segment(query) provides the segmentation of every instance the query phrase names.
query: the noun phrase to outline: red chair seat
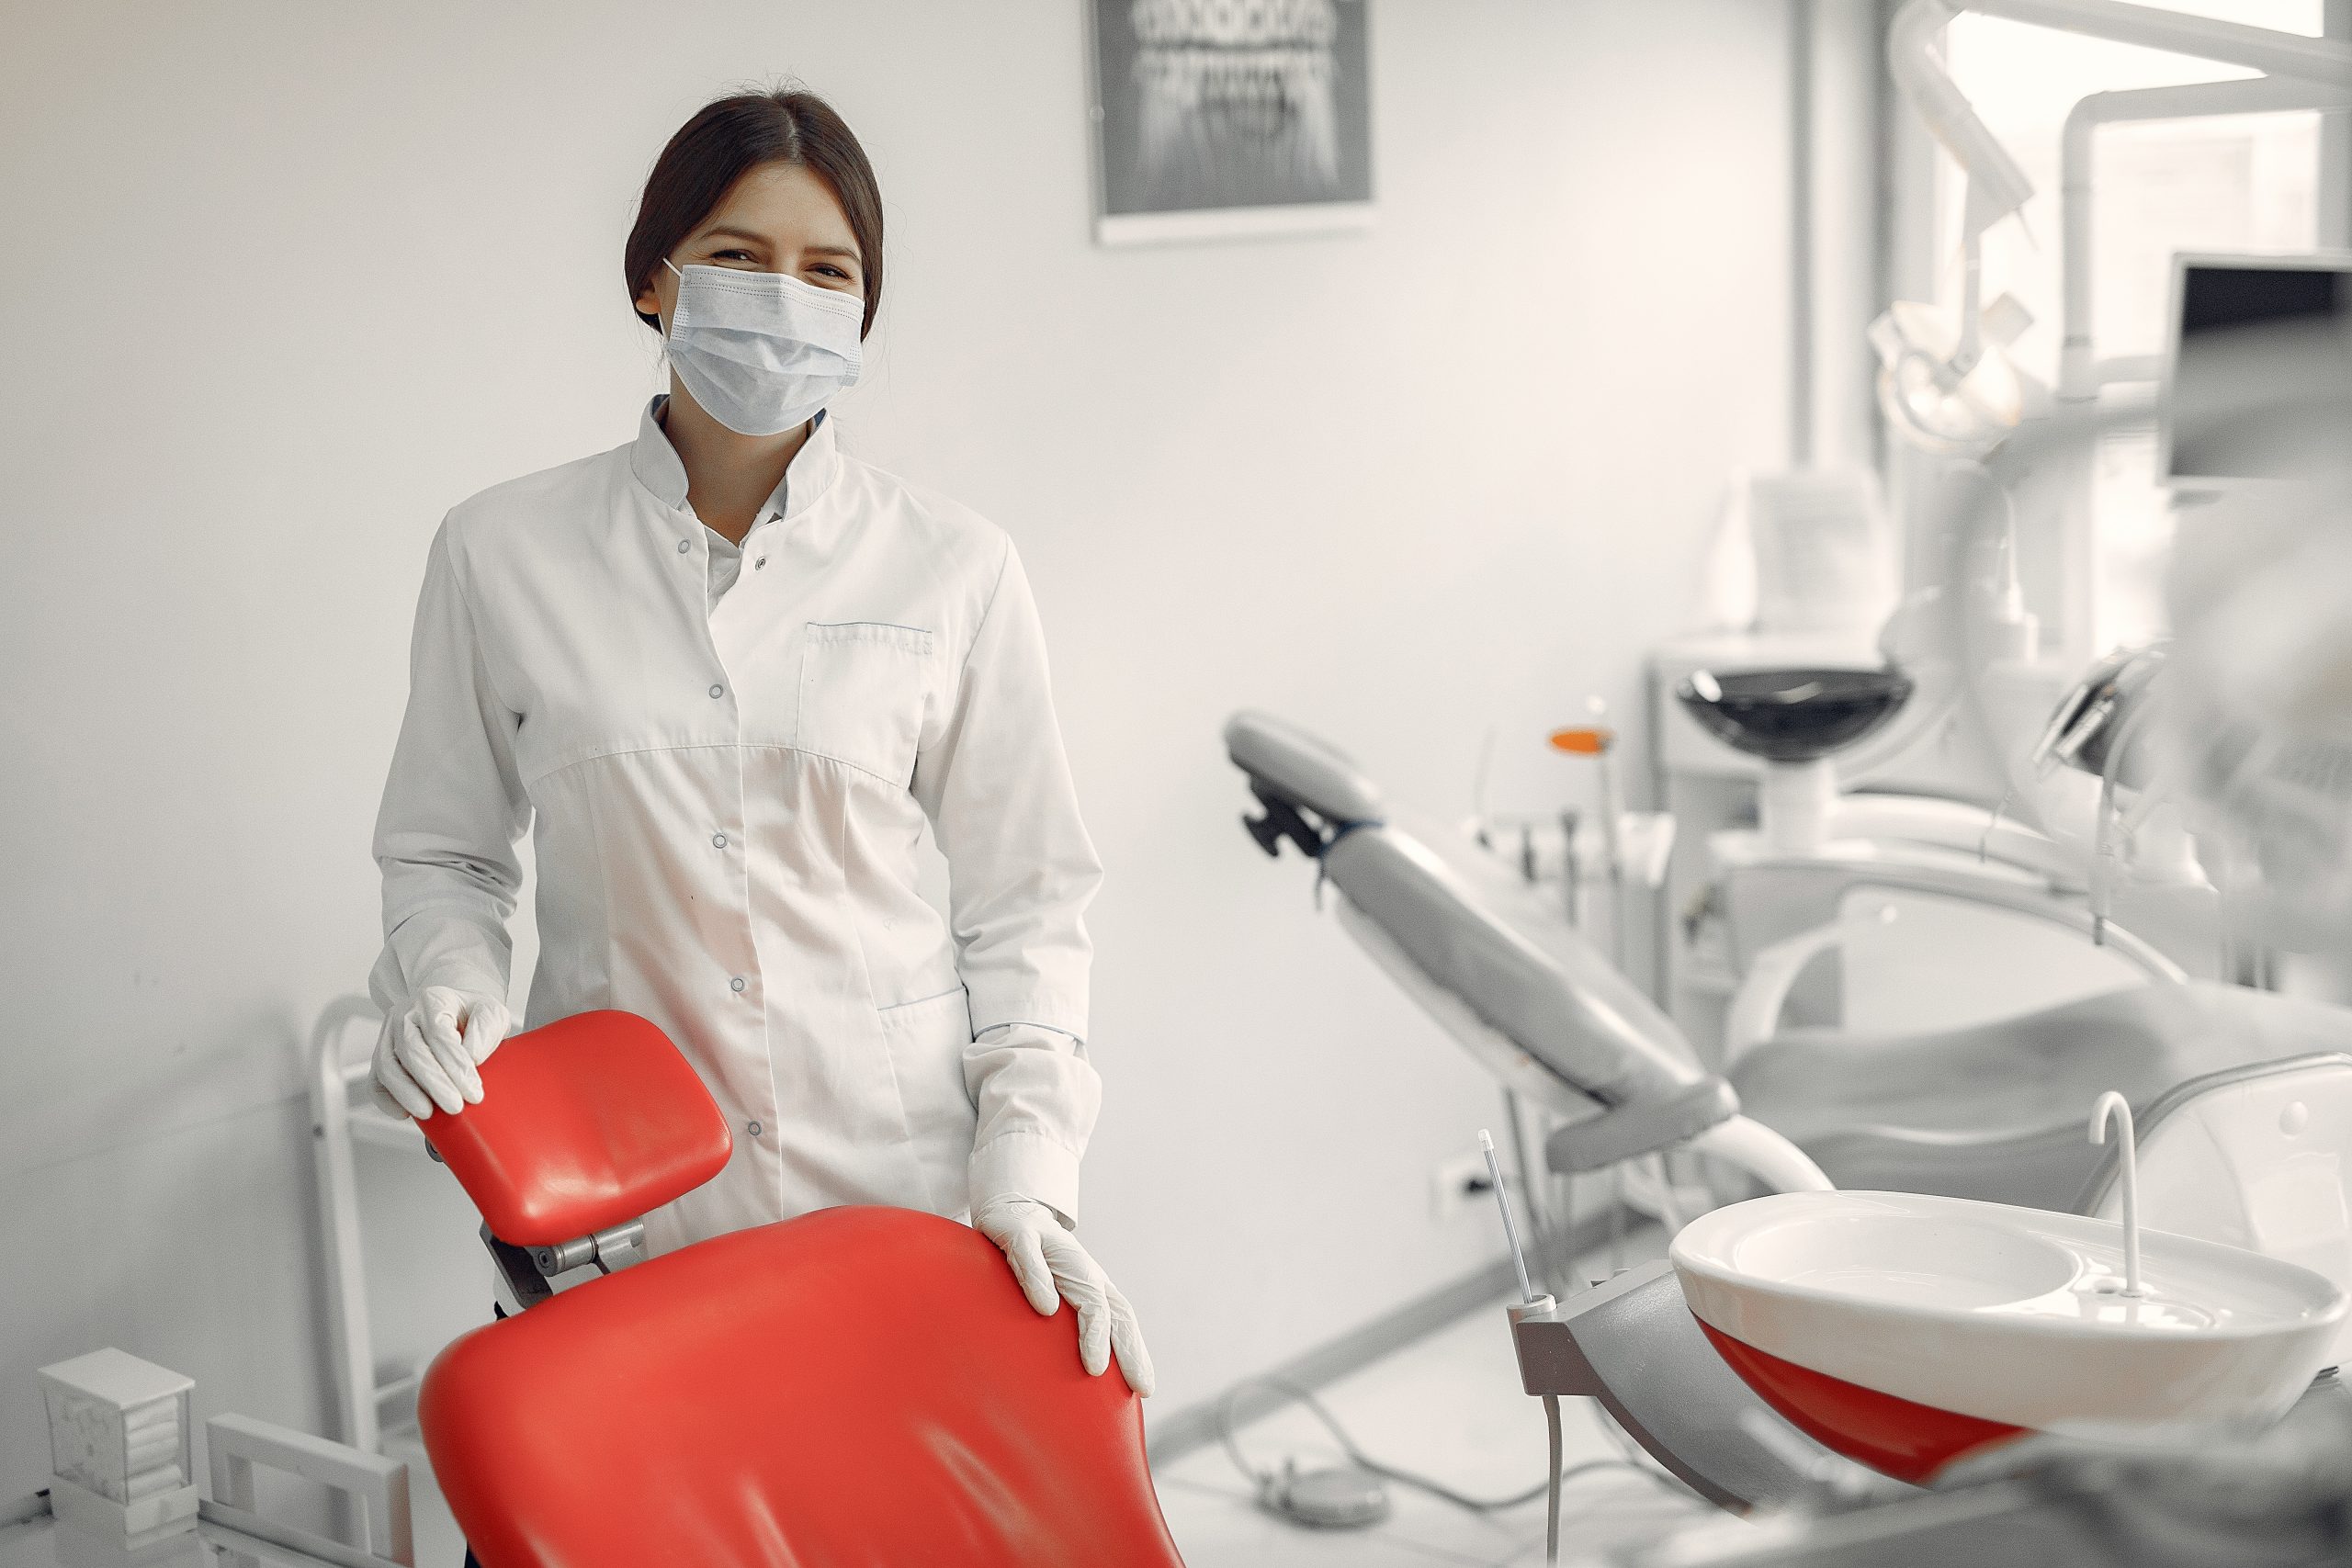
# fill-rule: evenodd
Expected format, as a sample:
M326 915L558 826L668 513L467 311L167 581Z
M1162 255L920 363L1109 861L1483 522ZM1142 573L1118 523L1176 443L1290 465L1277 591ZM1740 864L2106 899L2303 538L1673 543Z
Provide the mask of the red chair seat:
M1027 1305L998 1248L967 1226L932 1215L888 1208L840 1208L707 1241L570 1290L520 1315L469 1333L441 1353L424 1380L419 1416L435 1475L484 1568L647 1568L650 1564L1030 1568L1182 1565L1159 1511L1143 1450L1139 1404L1115 1371L1090 1379L1079 1363L1071 1309L1046 1320Z

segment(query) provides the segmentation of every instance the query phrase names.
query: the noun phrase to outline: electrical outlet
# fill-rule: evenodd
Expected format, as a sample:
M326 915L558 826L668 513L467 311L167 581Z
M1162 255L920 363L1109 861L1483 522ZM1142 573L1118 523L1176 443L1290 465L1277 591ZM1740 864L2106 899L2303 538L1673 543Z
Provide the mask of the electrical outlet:
M1445 1222L1462 1209L1482 1203L1492 1204L1492 1182L1483 1153L1476 1150L1442 1161L1431 1168L1430 1179L1431 1217L1435 1222Z

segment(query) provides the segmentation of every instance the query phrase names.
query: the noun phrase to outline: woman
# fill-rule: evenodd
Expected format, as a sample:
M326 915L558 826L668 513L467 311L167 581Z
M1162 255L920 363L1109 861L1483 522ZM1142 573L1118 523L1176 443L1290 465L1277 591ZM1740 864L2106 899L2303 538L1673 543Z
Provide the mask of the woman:
M1089 1373L1115 1359L1139 1394L1153 1379L1132 1310L1074 1237L1080 1162L1100 1100L1084 1047L1091 947L1080 919L1101 873L1078 810L1049 694L1045 647L1026 579L1004 533L959 505L842 452L825 404L853 381L882 294L882 208L874 172L849 127L812 94L782 91L714 101L678 130L651 171L623 260L637 313L664 338L672 381L624 447L491 489L453 510L432 544L414 634L410 699L376 831L387 941L370 986L388 1020L373 1065L379 1100L419 1119L481 1099L479 1066L503 1036L519 835L533 830L540 947L528 1023L618 1007L655 1021L689 1056L735 1129L733 1156L715 1180L648 1218L653 1251L842 1202L881 1202L963 1215L998 1244L1039 1313L1073 1302ZM918 895L917 851L926 820L951 864L951 921Z

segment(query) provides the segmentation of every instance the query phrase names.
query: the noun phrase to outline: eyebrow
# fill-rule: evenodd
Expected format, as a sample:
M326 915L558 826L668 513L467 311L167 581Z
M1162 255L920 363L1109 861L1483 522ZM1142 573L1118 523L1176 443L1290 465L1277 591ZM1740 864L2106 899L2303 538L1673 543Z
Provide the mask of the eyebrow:
M706 231L700 238L706 241L723 237L747 240L764 246L769 243L767 237L752 231L728 226L721 226ZM862 259L854 247L819 245L803 247L804 254L844 257L862 264Z

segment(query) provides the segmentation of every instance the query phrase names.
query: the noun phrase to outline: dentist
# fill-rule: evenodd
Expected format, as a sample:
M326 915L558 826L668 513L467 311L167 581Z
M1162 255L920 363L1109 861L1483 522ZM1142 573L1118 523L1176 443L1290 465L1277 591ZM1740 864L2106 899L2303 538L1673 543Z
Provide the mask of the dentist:
M855 381L883 281L882 207L875 173L847 124L812 94L784 90L714 101L676 132L653 167L623 257L639 317L663 335L672 380L627 446L487 490L451 511L431 546L413 640L410 697L375 832L387 940L370 987L388 1021L373 1066L379 1099L419 1119L481 1099L479 1066L508 1031L509 920L523 878L515 844L533 834L539 947L527 1024L610 1007L651 1019L687 1054L734 1128L733 1157L718 1179L648 1218L654 1251L839 1203L887 1203L963 1216L996 1242L1040 1313L1075 1304L1083 1365L1149 1393L1153 1374L1132 1310L1075 1237L1080 1166L1101 1096L1085 1048L1091 946L1081 920L1101 870L1080 818L1050 695L1045 644L1026 577L1005 533L959 504L867 465L842 448L826 406ZM918 849L927 825L950 864L950 919L918 893Z

